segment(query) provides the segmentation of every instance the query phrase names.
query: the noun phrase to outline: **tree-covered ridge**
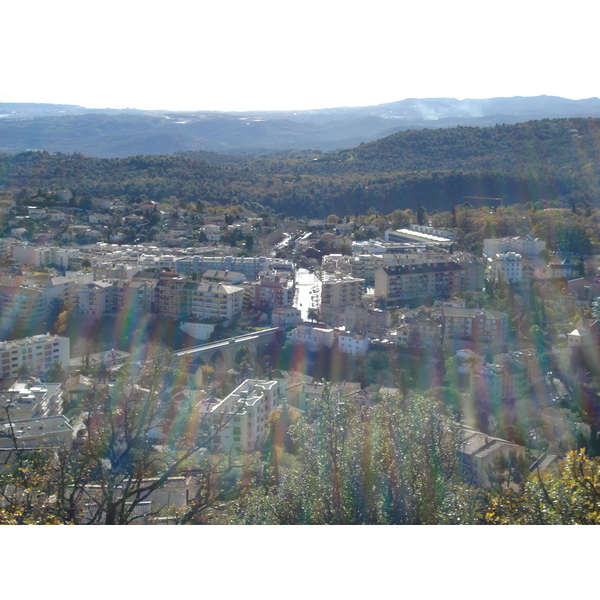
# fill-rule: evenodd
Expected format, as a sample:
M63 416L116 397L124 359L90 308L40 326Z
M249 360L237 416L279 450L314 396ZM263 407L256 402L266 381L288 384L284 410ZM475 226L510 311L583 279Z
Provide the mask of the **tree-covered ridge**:
M393 171L449 170L453 169L519 171L551 169L555 171L577 164L583 167L598 163L599 156L600 122L596 119L546 119L511 125L497 125L493 127L464 127L400 132L379 140L337 153L337 165L343 165L353 171L363 168L368 172Z
M263 207L296 216L323 217L332 213L343 215L363 213L368 207L386 215L397 209L425 207L430 211L447 210L471 197L503 198L504 203L550 202L553 207L593 202L600 192L600 121L596 119L555 119L484 128L469 127L401 132L372 143L335 153L291 152L259 158L230 157L205 153L187 153L179 155L136 156L122 159L100 159L81 156L33 152L0 156L0 189L16 192L23 188L69 189L77 196L147 197L159 201L174 196L188 202L201 201L218 204L248 204L251 208Z

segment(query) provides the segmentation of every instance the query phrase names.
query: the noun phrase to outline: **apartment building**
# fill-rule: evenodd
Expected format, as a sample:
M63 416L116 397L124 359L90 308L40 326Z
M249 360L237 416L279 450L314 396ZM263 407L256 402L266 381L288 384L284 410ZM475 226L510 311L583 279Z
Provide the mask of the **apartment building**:
M349 277L334 277L323 280L321 288L321 317L326 324L342 325L338 322L341 314L346 307L359 306L362 301L364 279Z
M521 254L510 251L510 252L496 254L491 257L490 262L490 279L496 282L500 281L518 283L522 281L522 274L523 262Z
M115 279L131 281L136 274L141 271L141 267L137 265L122 263L116 263L108 261L94 263L93 270L94 280L109 279Z
M405 251L401 252L384 252L380 254L370 252L361 254L355 253L351 260L351 268L352 276L365 279L364 286L374 287L375 273L378 268L426 263L444 261L448 259L449 254L441 252L425 251L420 252L414 251Z
M113 287L111 282L107 281L94 281L79 287L77 294L77 300L76 305L77 309L80 313L94 318L99 319L105 314L112 312L112 297Z
M16 322L32 324L38 323L43 318L47 305L47 299L43 289L36 287L12 286L0 285L0 321L3 326L10 326Z
M247 306L263 310L271 310L277 308L289 308L293 304L295 288L292 280L284 279L276 275L274 278L262 278L257 282L249 282L244 287L244 299Z
M191 291L191 317L198 319L213 319L219 321L223 321L227 324L235 317L242 312L243 304L243 295L244 291L242 287L222 284L204 283L195 284Z
M313 324L304 323L297 326L290 334L290 338L293 342L305 344L309 351L315 351L320 348L332 348L335 341L335 329Z
M256 280L260 272L268 269L272 261L266 257L249 257L227 256L210 256L198 255L196 256L183 258L178 260L176 268L178 272L182 272L203 274L206 270L234 271L242 273L249 280Z
M277 381L247 379L223 400L209 401L204 404L202 412L211 418L212 429L217 432L212 441L212 450L227 452L233 450L252 452L261 449L269 430L268 418L272 410L278 406L277 387Z
M505 345L507 339L509 322L507 313L485 309L447 307L432 311L432 317L440 318L443 331L444 342L449 343L460 341L492 345L497 348Z
M483 244L483 252L484 256L491 257L495 255L510 252L515 252L525 256L538 256L540 252L546 248L546 242L538 238L534 238L530 235L524 236L484 239Z
M159 274L155 289L155 307L158 315L172 319L188 318L192 313L192 293L197 284L173 272L161 272Z
M152 280L135 279L129 282L124 282L124 291L122 299L122 303L116 306L118 313L127 312L133 312L139 314L144 314L155 311L155 291L157 282Z
M367 353L369 346L369 337L365 335L345 333L340 333L338 336L338 347L340 352L352 355L353 356L363 356Z
M68 277L54 277L48 276L45 282L42 284L48 304L53 299L57 299L62 300L67 307L75 306L78 284L75 279Z
M433 298L447 298L460 290L463 283L464 267L454 262L444 262L426 263L377 268L375 275L375 296L389 304L397 304L428 297Z
M37 246L26 243L12 245L12 256L14 260L22 264L34 266L40 266L56 263L56 255L58 248L43 246Z
M26 367L32 375L50 369L56 360L64 367L68 367L70 360L70 342L67 337L47 335L35 335L30 337L0 342L0 379L8 379L17 377L22 364Z

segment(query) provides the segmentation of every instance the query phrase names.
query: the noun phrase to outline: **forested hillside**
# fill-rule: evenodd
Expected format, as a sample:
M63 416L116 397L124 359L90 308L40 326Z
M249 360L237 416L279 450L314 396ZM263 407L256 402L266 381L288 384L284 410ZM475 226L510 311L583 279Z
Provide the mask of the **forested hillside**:
M533 202L546 206L570 206L574 204L595 204L600 192L600 119L555 119L483 128L474 127L400 132L377 141L339 152L288 152L260 158L242 158L204 152L157 156L139 156L120 159L102 159L42 152L32 152L0 156L0 187L16 194L23 188L69 189L80 199L89 196L144 196L157 201L173 196L189 202L199 200L210 203L244 205L252 209L264 208L297 216L322 217L334 212L340 216L374 210L387 215L397 208L416 208L422 204L429 211L448 210L472 197L502 198L504 204Z

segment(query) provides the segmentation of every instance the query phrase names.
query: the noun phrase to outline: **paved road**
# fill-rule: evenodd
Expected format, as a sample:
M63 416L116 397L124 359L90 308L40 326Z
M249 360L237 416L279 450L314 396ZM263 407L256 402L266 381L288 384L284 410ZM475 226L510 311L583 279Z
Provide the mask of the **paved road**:
M296 276L296 291L293 306L301 311L302 319L308 321L308 310L311 308L320 308L321 282L315 274L305 269L298 269Z

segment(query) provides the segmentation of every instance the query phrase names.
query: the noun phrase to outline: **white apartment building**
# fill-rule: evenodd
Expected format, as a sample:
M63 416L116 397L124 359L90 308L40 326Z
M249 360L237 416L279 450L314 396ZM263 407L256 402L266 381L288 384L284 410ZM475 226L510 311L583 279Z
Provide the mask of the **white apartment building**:
M316 351L319 347L332 348L335 341L335 330L332 328L321 327L310 324L300 324L290 333L290 338L293 342L305 344L310 351Z
M204 283L200 283L193 290L191 294L191 314L193 318L200 319L212 318L228 322L242 312L244 291L242 287L220 284Z
M36 246L28 244L17 244L12 247L12 257L18 262L26 265L39 266L53 264L57 264L57 254L58 248L45 246Z
M508 282L519 283L522 279L522 274L523 262L521 254L513 252L505 252L507 253L495 254L490 260L490 280L495 281L501 280Z
M369 345L369 337L365 335L342 333L338 336L338 347L340 352L349 354L353 356L363 356L367 353Z
M111 282L105 281L96 281L82 286L78 289L77 300L77 308L80 313L95 317L97 320L110 310L112 298L112 286Z
M81 253L79 248L58 248L56 251L56 260L55 264L65 269L69 268L71 262L79 258Z
M30 337L0 342L0 379L8 379L18 377L20 366L25 365L31 373L39 373L49 369L56 360L64 367L68 367L70 360L70 343L69 338L55 335L35 335Z
M248 379L241 384L223 400L218 400L214 403L207 402L201 410L211 418L213 431L217 432L212 442L213 449L227 452L233 449L250 452L260 449L264 442L269 429L268 418L270 413L278 405L277 390L277 381L272 381Z
M75 279L68 277L50 277L48 282L44 287L45 295L49 303L53 298L57 298L63 301L67 307L73 306L76 301L78 283Z
M534 238L530 235L522 237L512 237L484 239L483 254L488 257L503 253L514 252L521 254L523 256L538 256L540 252L546 248L546 242L538 238Z

